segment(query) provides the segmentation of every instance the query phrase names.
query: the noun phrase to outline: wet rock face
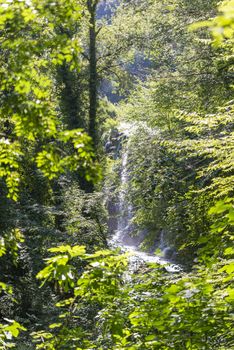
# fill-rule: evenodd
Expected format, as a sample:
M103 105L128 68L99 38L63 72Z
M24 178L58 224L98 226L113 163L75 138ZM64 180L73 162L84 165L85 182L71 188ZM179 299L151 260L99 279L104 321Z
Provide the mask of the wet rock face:
M168 247L169 248L165 248L163 252L163 255L165 259L170 259L172 257L173 253L173 249L172 249Z
M110 153L113 146L111 141L109 139L105 145L105 151L106 153Z
M164 258L167 259L172 259L173 256L175 252L174 249L170 248L171 247L166 247L163 251Z
M117 230L118 226L118 217L117 219L118 213L118 203L116 203L113 201L108 201L107 205L108 215L109 213L108 227L110 235L113 235L116 230Z
M104 147L105 147L105 152L108 154L114 158L112 159L116 159L120 157L120 153L122 149L123 143L126 140L126 136L122 133L117 130L118 129L113 129Z

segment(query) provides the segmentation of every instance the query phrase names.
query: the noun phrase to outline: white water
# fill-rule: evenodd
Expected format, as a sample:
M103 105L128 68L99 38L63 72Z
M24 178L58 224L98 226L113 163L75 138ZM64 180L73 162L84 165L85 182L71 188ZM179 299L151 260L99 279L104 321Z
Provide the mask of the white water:
M123 152L122 156L121 179L121 186L119 194L119 209L118 224L117 229L115 233L112 237L110 241L110 245L116 248L119 247L123 251L129 253L130 257L130 263L132 270L136 269L143 264L153 263L162 265L168 272L176 272L181 271L181 268L177 265L171 263L165 259L156 255L151 254L141 251L138 247L140 242L139 237L134 237L130 235L133 229L132 219L133 217L133 210L132 206L128 203L127 196L129 177L128 169L129 163L128 165L129 148L127 142L126 148Z

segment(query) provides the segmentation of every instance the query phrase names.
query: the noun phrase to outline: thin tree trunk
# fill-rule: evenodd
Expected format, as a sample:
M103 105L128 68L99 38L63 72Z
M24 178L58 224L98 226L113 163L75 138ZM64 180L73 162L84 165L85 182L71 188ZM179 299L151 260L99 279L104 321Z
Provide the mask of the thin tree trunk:
M96 14L97 0L87 0L87 4L90 16L89 40L89 134L92 138L95 149L97 146L97 120L96 122L97 114L97 69L96 46Z

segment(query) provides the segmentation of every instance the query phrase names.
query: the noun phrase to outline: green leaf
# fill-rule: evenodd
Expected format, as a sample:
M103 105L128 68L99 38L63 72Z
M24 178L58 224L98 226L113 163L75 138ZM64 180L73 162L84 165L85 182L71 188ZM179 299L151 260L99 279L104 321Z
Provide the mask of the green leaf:
M225 256L232 255L234 254L234 248L232 247L228 247L230 248L226 248L224 252L224 254Z
M62 323L53 323L55 324L50 324L49 327L51 329L60 328L62 325Z
M153 335L148 335L145 339L146 341L150 341L155 340L156 336L156 335L151 334Z

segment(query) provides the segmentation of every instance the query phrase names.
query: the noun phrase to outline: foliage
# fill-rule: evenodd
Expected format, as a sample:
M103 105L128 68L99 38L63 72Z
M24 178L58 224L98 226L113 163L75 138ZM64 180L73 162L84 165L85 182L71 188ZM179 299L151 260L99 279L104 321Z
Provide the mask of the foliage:
M44 174L52 178L67 169L72 170L76 169L78 164L84 166L90 167L88 178L92 178L93 156L90 138L80 130L74 131L62 130L59 120L59 113L56 107L56 100L53 92L54 86L53 78L51 74L54 68L66 62L74 62L70 65L71 69L77 68L80 48L75 40L70 39L69 34L56 33L56 28L62 20L64 29L70 30L81 17L82 7L71 1L65 5L61 0L60 4L35 1L31 3L14 1L5 6L5 1L1 5L1 29L2 45L1 58L2 62L1 79L1 97L2 103L1 107L3 124L11 126L10 137L4 133L1 144L1 176L6 178L10 198L17 199L17 189L20 178L20 164L25 153L25 147L31 147L40 140L40 145L32 157ZM60 148L68 142L72 143L74 156L65 154Z
M0 87L1 114L0 141L0 183L1 187L0 220L0 255L1 259L0 306L0 348L64 349L190 349L230 350L233 346L233 226L234 222L233 183L233 0L221 2L216 12L217 0L191 2L184 0L121 1L109 18L96 18L98 1L33 0L29 1L0 1L1 82ZM117 119L127 121L135 130L126 141L129 157L128 170L129 178L126 199L132 204L134 228L148 233L142 246L154 249L159 245L160 237L164 237L166 245L175 248L177 261L183 262L183 270L173 275L168 273L162 265L142 266L132 274L129 269L126 254L105 249L108 244L103 195L86 182L100 180L100 168L96 162L97 157L101 158L105 168L104 193L109 211L109 225L114 224L118 203L120 160L114 160L104 156L104 150L95 155L90 136L81 128L87 128L91 109L95 120L92 136L100 135L99 146L107 141L109 130L117 128ZM120 103L113 105L104 97L98 101L97 89L103 94ZM17 344L13 344L22 330L24 334Z
M95 248L105 247L107 244L106 240L107 234L107 227L106 223L107 219L107 214L104 209L103 200L103 194L96 191L95 193L88 194L81 190L74 184L70 189L66 189L63 198L64 203L63 205L65 216L63 225L65 231L72 241L74 243L85 244L89 250L93 250ZM68 240L67 236L66 240Z
M5 349L14 348L15 344L11 341L15 338L17 338L20 332L21 331L25 331L27 330L18 323L18 322L11 320L6 319L4 320L8 322L8 324L0 324L0 349L5 350Z
M83 246L61 246L50 250L58 255L46 260L47 266L38 274L38 278L46 280L54 275L56 279L59 274L63 276L59 283L62 288L74 288L74 296L59 302L57 306L62 308L63 312L57 321L49 326L49 331L40 331L32 334L37 344L37 349L73 348L78 347L84 349L96 348L111 349L172 349L229 349L233 344L232 318L227 315L231 312L233 299L233 290L230 283L232 272L231 266L222 263L209 269L197 266L193 273L174 276L167 275L159 266L153 266L131 278L129 282L122 283L121 275L126 267L125 258L107 251L102 251L91 254L86 254ZM93 334L86 330L83 324L80 313L85 302L99 306L94 317ZM72 260L76 257L85 262L85 268L78 273L64 274L64 268L72 269Z
M61 113L56 93L55 70L62 65L69 64L69 70L78 70L81 51L79 41L70 36L70 32L76 28L82 17L82 5L74 0L68 1L54 1L29 1L0 1L0 32L1 50L0 54L1 64L0 74L1 78L0 94L1 104L1 121L0 162L1 192L1 224L1 256L4 252L1 269L1 274L13 284L17 283L14 289L14 295L22 308L29 309L32 296L27 299L27 293L23 290L25 285L29 283L28 294L36 289L33 273L38 258L44 247L35 247L30 240L30 234L35 230L41 229L39 238L34 236L35 242L41 243L46 241L42 231L51 226L52 216L44 206L51 204L51 186L43 176L51 180L65 172L78 172L89 181L100 178L100 170L95 162L91 139L82 129L66 130L65 125L61 123ZM8 325L1 324L1 342L8 333ZM27 237L23 245L19 228L23 230ZM19 329L18 323L13 323L12 328ZM42 188L43 181L46 186L42 196ZM6 193L9 200L3 200ZM63 30L58 30L62 24ZM35 219L36 211L39 216ZM6 309L10 305L6 302ZM35 193L41 196L36 198ZM33 186L37 183L40 187ZM11 217L6 217L10 213Z
M232 1L228 1L224 0L226 1L221 2L218 8L219 12L219 13L214 19L207 21L202 22L202 21L195 24L190 28L195 29L204 27L208 27L211 31L214 38L214 44L216 45L220 45L224 39L226 39L230 40L230 45L233 40L234 32L233 24L234 26L234 12L233 10L234 6L234 2L231 0Z
M83 310L86 309L86 312L91 313L92 308L97 313L103 305L111 304L120 293L121 289L121 277L126 267L127 263L125 257L107 250L99 251L91 254L87 254L84 246L61 246L52 248L48 251L57 254L51 258L45 260L47 265L37 276L38 278L44 280L43 285L46 281L54 279L57 280L64 295L63 299L56 304L61 310L59 318L57 322L49 325L49 331L42 331L34 332L32 335L37 345L36 349L56 349L59 345L59 348L89 348L95 345L90 329L86 329L85 320L82 320ZM75 267L73 260L78 258L79 268ZM70 291L70 298L66 298L65 292Z

